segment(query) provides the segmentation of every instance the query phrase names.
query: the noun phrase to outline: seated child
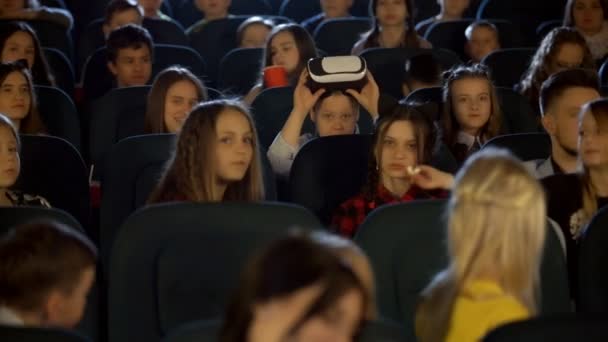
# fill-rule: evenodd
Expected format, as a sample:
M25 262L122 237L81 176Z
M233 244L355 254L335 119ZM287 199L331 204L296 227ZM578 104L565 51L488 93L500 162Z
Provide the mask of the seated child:
M489 21L476 21L468 26L465 31L465 35L467 40L465 47L465 51L474 63L479 63L486 56L496 50L500 49L499 33L497 27Z
M94 282L97 253L96 248L90 240L77 230L54 222L39 222L21 225L14 228L0 239L0 312L0 324L5 325L20 326L74 328L80 320L87 302L87 296Z
M146 29L132 24L128 24L117 29L111 32L107 41L107 57L108 61L107 66L109 70L115 77L115 84L117 88L125 87L146 85L150 79L152 70L153 48L152 38Z

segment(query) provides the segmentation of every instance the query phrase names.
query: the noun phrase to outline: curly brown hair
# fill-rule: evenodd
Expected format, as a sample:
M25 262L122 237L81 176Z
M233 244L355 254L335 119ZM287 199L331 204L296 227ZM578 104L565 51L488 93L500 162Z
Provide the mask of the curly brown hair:
M192 111L186 120L179 134L174 154L167 164L166 170L155 190L149 198L147 203L158 203L178 200L198 202L214 201L216 197L213 186L216 177L214 169L214 152L217 138L216 127L218 119L223 112L230 109L240 112L249 122L253 135L253 156L249 167L242 180L230 183L227 187L222 200L227 201L257 201L263 199L264 189L262 178L262 169L255 126L252 118L248 111L240 102L232 100L217 100L199 104Z
M584 38L575 28L569 27L558 27L549 32L542 41L540 45L532 59L530 64L520 83L520 93L526 97L534 108L538 108L538 101L541 84L555 71L550 68L554 64L561 47L565 44L574 44L580 46L584 55L582 64L578 67L586 69L595 69L595 62Z

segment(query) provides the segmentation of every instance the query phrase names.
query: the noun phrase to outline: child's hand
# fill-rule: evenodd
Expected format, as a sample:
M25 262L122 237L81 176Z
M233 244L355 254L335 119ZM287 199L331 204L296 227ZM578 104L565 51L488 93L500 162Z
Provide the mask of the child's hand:
M280 342L285 340L293 327L304 315L311 305L320 295L324 288L319 284L314 284L307 287L297 290L293 293L287 295L280 298L272 299L265 303L256 304L253 310L253 316L248 334L248 342Z
M376 120L379 114L378 111L378 104L380 96L379 88L372 74L368 71L366 75L368 81L359 93L355 90L351 89L346 90L347 93L355 98L364 109L371 115L373 120Z
M300 76L296 87L294 91L293 107L293 111L305 116L308 114L318 100L321 95L325 92L325 89L319 89L313 94L306 84L308 77L308 73L306 69L302 71Z
M412 167L408 168L408 173L410 174L412 183L425 190L440 189L450 190L453 186L454 178L451 174L443 172L434 168L430 166L424 165L418 165L420 166Z

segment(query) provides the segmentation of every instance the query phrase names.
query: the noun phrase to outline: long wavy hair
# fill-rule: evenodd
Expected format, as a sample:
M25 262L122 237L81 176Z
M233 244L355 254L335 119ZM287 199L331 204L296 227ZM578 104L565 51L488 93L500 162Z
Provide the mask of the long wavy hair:
M400 121L406 121L411 123L413 127L418 150L417 151L417 164L428 164L431 160L433 154L436 150L438 145L436 129L429 115L423 112L417 104L413 103L402 103L395 107L391 113L380 118L372 137L372 144L368 160L368 165L367 180L363 187L362 191L364 196L368 201L372 201L375 197L381 182L381 171L383 142L389 129L393 123Z
M414 20L416 10L412 0L404 0L408 15L405 20L404 24L406 28L406 33L401 44L404 47L411 47L416 48L420 47L420 41L416 32ZM378 40L380 33L380 27L376 15L378 0L371 0L369 3L369 14L371 18L371 26L370 30L362 34L360 40L364 40L363 50L379 46Z
M0 63L0 85L4 82L10 73L17 72L21 74L26 80L30 98L29 111L25 117L21 121L19 128L20 133L29 134L44 134L48 132L47 129L40 116L37 106L36 94L34 88L30 71L25 60L19 60L14 62Z
M583 51L584 58L582 64L578 67L586 69L595 69L595 62L584 38L576 29L569 27L558 27L549 32L542 41L533 58L519 85L519 92L526 97L534 108L538 108L538 101L540 89L543 82L555 71L550 68L554 64L561 47L565 44L574 44L580 46Z
M447 211L447 237L449 261L448 267L439 273L423 292L416 313L416 334L420 342L435 342L444 341L449 332L451 318L456 300L461 294L467 283L480 279L487 279L488 274L496 274L495 281L506 294L514 297L533 315L538 312L539 294L539 272L546 231L546 205L544 192L540 184L515 157L505 150L490 148L481 151L468 160L456 176Z
M179 66L173 66L164 70L157 75L154 81L151 89L148 95L144 127L145 133L169 133L165 124L164 115L167 93L170 87L176 83L182 81L190 82L195 88L197 93L198 101L199 102L208 100L207 90L201 81L187 69Z
M34 61L32 66L30 67L34 84L39 85L52 86L56 86L55 78L52 73L47 60L44 54L39 40L37 35L30 25L24 22L14 21L9 21L0 25L0 51L4 50L6 42L12 35L18 32L22 32L27 34L31 37L34 47Z
M491 112L488 122L481 128L480 137L482 143L496 136L500 133L502 122L502 115L496 90L492 82L490 73L488 68L481 64L475 64L471 65L460 65L444 73L443 94L443 110L441 120L442 135L444 143L451 149L456 145L458 133L460 130L460 125L456 118L454 111L452 91L453 83L460 80L469 79L482 79L487 81L490 89L491 107Z
M227 201L258 201L264 198L264 188L262 178L262 170L256 130L253 120L247 109L240 102L231 100L216 100L199 104L193 109L184 123L178 137L174 154L167 164L165 172L156 188L148 199L148 203L155 203L179 200L197 202L205 202L214 201L217 197L214 185L216 180L215 165L215 151L217 138L216 125L221 114L226 110L231 109L239 112L248 120L253 136L253 153L251 162L242 180L230 183L227 187L222 200Z

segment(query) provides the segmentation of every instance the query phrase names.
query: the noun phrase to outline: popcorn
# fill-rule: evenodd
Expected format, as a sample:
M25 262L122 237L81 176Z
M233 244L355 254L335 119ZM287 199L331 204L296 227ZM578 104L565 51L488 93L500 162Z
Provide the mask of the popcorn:
M411 166L411 165L407 167L407 172L412 176L419 174L422 170L419 167L415 166Z

